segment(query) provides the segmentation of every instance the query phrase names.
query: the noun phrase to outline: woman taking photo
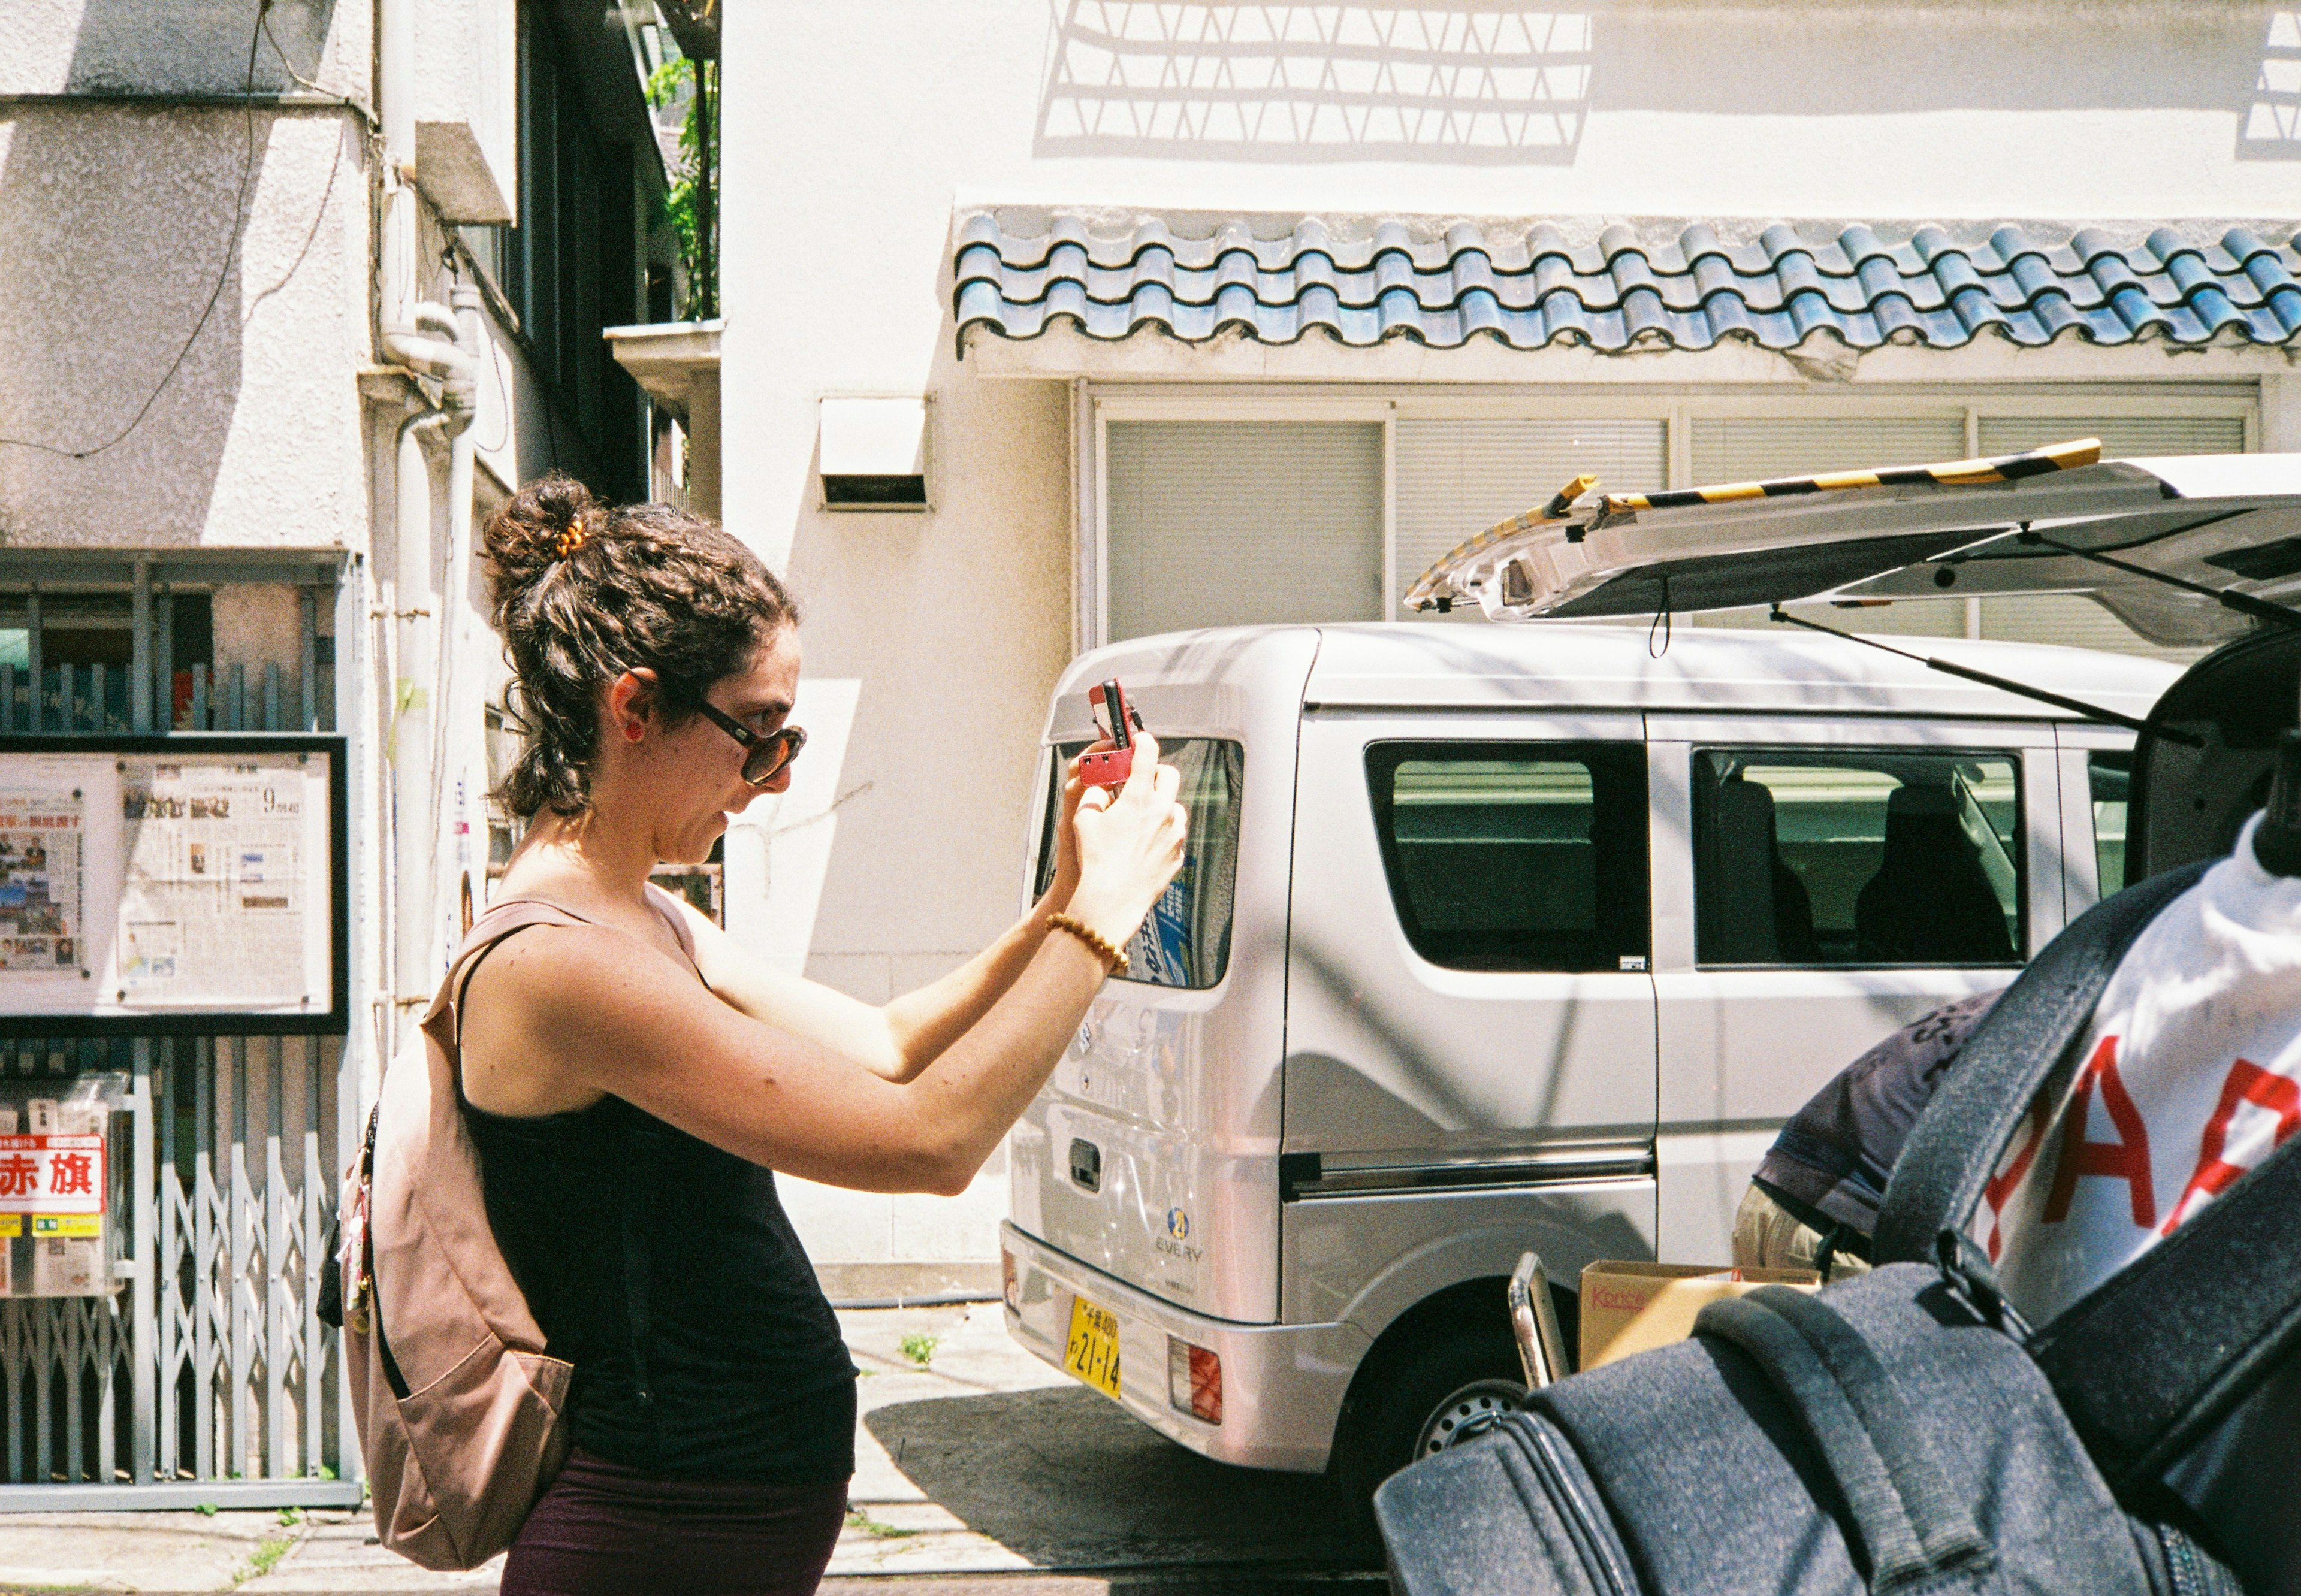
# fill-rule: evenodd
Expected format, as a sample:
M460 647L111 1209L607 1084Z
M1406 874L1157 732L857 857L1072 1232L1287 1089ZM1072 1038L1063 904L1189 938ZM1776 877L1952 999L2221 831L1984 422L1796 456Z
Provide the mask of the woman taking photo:
M1067 785L1053 884L1025 917L959 971L880 1008L766 967L694 910L648 884L657 862L702 862L735 811L787 786L805 734L788 722L800 672L797 607L757 556L713 523L658 505L605 510L577 483L555 476L524 489L485 526L495 619L505 641L526 740L500 796L529 824L495 898L552 906L553 921L493 935L483 918L463 966L461 1080L492 1229L554 1355L575 1366L565 1410L574 1450L508 1553L504 1596L812 1592L843 1523L856 1413L854 1372L833 1314L777 1199L773 1171L861 1191L954 1194L963 1190L1048 1077L1127 940L1180 865L1184 830L1176 773L1143 736L1130 781L1116 794Z

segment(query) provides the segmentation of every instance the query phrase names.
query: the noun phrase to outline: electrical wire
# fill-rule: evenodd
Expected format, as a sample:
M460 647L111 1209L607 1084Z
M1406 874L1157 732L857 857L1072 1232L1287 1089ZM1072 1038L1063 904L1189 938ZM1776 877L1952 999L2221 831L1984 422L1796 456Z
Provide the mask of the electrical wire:
M265 19L274 0L258 0L255 27L251 31L245 77L245 134L242 168L226 250L213 288L189 335L131 419L109 439L91 447L75 449L38 440L0 435L0 447L17 447L77 461L87 460L111 449L136 431L148 416L157 400L174 380L213 316L238 256L249 190L255 172L255 113L254 100L257 61L263 41L269 35Z

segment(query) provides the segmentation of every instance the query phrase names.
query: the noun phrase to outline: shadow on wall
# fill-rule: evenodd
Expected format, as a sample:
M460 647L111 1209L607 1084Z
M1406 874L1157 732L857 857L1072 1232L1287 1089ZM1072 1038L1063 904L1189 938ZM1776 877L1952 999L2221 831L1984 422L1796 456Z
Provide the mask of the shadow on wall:
M305 260L332 202L322 195L315 213L284 219L261 264L243 271L278 115L228 110L56 104L17 109L0 130L0 437L41 446L0 445L0 539L147 545L200 541L241 399L244 324ZM309 65L330 34L336 0L278 9L271 22L280 47L255 35L256 4L196 7L173 28L154 29L149 0L86 0L64 82L29 84L36 91L243 93L252 78L258 95L295 88L280 61L283 51ZM358 182L356 148L340 147L327 182L336 194Z
M2301 11L2262 5L2070 4L2061 0L1971 8L1867 1L1833 5L1601 4L1573 8L1492 0L1267 4L1229 0L1053 0L1047 66L1034 130L1033 155L1184 160L1572 165L1593 110L1812 116L1950 110L2221 110L2236 119L2238 159L2301 159Z

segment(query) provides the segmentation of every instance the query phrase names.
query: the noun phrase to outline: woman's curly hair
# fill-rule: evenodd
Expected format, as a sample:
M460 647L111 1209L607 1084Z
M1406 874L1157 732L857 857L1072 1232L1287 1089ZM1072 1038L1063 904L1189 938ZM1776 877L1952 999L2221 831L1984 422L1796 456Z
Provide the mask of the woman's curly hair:
M792 597L756 553L713 522L660 503L607 508L581 483L556 472L528 485L487 519L483 531L495 623L515 676L508 707L522 727L523 747L497 796L523 819L546 809L567 817L581 814L590 803L590 766L598 750L600 692L626 671L647 667L657 674L663 713L674 722L689 716L712 683L747 666L757 650L799 615Z

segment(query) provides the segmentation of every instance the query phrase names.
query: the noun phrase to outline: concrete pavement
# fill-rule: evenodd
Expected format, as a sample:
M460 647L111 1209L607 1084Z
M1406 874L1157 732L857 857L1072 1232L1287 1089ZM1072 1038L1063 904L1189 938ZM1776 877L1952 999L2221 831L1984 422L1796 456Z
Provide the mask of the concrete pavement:
M1237 1470L1188 1453L1014 1346L998 1304L842 1313L841 1321L863 1375L850 1515L824 1588L830 1596L1353 1596L1383 1589L1379 1575L1349 1550L1343 1516L1322 1479ZM499 1564L463 1575L429 1575L373 1544L365 1514L263 1512L0 1515L0 1592L239 1592L251 1596L422 1596L497 1590Z

